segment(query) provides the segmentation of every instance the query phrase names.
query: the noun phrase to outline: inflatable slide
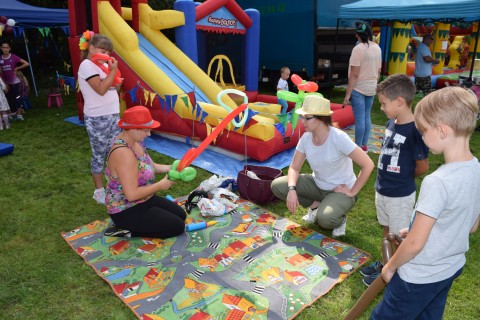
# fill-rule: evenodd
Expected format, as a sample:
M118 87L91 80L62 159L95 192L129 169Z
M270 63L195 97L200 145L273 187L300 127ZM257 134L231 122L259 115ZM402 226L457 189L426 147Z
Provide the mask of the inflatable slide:
M123 86L126 91L139 85L146 90L157 95L160 99L138 99L150 109L155 119L161 122L160 131L179 139L204 140L212 130L232 110L238 106L228 95L224 95L220 104L217 98L222 89L201 69L161 32L165 29L183 26L185 18L183 12L172 10L155 11L146 3L137 3L138 9L122 8L122 15L116 10L109 1L98 1L92 16L98 18L98 31L112 39L115 53L120 62L120 68L125 79ZM280 111L280 105L263 103L249 103L248 108L255 111L247 125L237 128L230 124L214 141L215 146L233 153L262 161L281 151L294 147L297 143L303 127L299 124L294 133L291 123L280 119L277 115ZM135 32L131 25L123 18L131 16L134 10L133 19L137 14L139 32ZM135 97L125 96L128 107L137 104ZM160 104L161 98L171 104L171 108L165 108ZM223 103L227 108L218 105Z

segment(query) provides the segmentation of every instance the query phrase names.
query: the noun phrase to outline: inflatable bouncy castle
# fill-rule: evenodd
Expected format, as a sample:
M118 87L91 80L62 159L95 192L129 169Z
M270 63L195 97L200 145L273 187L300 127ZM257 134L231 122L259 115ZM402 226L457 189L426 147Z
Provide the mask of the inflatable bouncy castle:
M222 1L210 0L198 5L191 1L177 1L176 5L180 10L154 11L145 0L132 0L132 8L121 7L120 0L99 0L91 2L91 14L94 32L103 34L113 40L114 48L114 55L118 60L124 81L122 85L123 92L121 98L127 107L140 104L148 107L155 119L161 122L160 133L170 138L192 142L204 140L229 112L238 106L227 94L218 101L218 95L222 90L190 57L195 57L195 35L206 27L196 28L197 22L202 21L216 26L225 32L230 31L244 34L249 48L258 52L258 42L259 14L257 10L244 11L233 1ZM303 130L302 126L292 127L287 115L280 115L281 106L277 104L263 103L248 103L248 112L243 113L246 118L243 126L238 128L230 125L214 140L215 146L229 153L245 156L262 161L277 153L295 146ZM69 0L69 9L71 28L69 43L74 70L78 70L80 59L72 59L79 56L78 44L80 37L85 30L85 17L87 9L83 1ZM246 65L255 71L255 81L245 81L247 90L256 91L256 87L249 84L257 85L258 53L247 59ZM174 28L177 33L176 39L182 50L165 36L162 31L168 28ZM77 99L81 109L81 93ZM247 72L246 80L251 75Z

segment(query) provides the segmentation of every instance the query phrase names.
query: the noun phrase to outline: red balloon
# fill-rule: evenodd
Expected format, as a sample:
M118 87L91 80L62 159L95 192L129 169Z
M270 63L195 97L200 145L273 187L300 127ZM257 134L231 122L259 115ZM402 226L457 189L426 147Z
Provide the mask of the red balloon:
M306 92L316 92L318 89L318 84L317 84L314 82L307 82L305 83L300 84L296 87L298 87L298 89Z
M3 16L0 16L0 23L2 24L6 24L7 22L7 17Z
M198 147L199 148L192 148L188 150L182 158L177 168L178 173L190 165L204 150L223 130L227 125L230 122L238 115L247 108L247 104L242 104L230 112Z
M5 27L4 31L6 34L10 34L14 32L13 31L12 27L11 27L7 25L5 25Z
M293 74L291 77L292 82L296 85L298 86L298 85L302 83L303 79L298 75L297 74Z

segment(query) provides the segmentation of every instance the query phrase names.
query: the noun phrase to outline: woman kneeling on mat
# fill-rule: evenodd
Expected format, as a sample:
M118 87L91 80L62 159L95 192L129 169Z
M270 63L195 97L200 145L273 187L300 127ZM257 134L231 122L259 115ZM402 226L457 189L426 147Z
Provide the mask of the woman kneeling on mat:
M300 139L288 171L288 175L275 179L271 186L272 191L279 199L286 199L287 209L294 214L298 206L309 207L308 212L302 219L310 223L317 222L322 228L333 229L332 236L339 236L345 235L347 213L354 205L358 194L366 182L374 167L373 163L369 156L349 138L346 133L332 126L330 101L318 95L310 95L305 97L302 107L295 112L301 116L305 128L305 132ZM313 172L312 174L299 174L305 160L307 160ZM361 168L357 178L354 173L352 160Z
M105 173L107 179L106 192L106 204L108 212L115 225L116 231L112 228L104 233L108 235L119 235L123 233L118 229L125 229L131 232L131 236L137 237L164 238L174 237L184 232L186 215L185 211L175 203L155 194L159 190L167 190L173 186L175 182L168 180L167 175L161 180L155 183L155 174L168 173L171 168L170 165L155 164L148 154L142 140L150 135L150 130L159 127L160 123L153 119L148 109L142 106L135 106L125 111L123 118L118 122L118 126L123 130L117 137L108 155Z

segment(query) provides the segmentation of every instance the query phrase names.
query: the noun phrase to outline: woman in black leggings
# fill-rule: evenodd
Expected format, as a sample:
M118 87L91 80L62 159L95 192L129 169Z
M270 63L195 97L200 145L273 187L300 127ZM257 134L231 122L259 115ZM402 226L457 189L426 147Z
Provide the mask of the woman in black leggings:
M156 191L167 190L173 186L174 182L168 179L167 175L161 180L155 183L155 174L168 173L171 168L170 165L155 164L148 154L142 142L146 137L150 136L150 130L157 127L161 124L153 119L148 109L142 106L137 106L126 110L123 117L118 124L123 130L118 136L111 149L107 159L107 166L105 173L107 179L106 192L106 204L108 212L116 227L130 231L132 236L158 238L167 238L179 235L184 232L186 215L185 211L175 203L156 195ZM111 231L105 235L113 234Z

